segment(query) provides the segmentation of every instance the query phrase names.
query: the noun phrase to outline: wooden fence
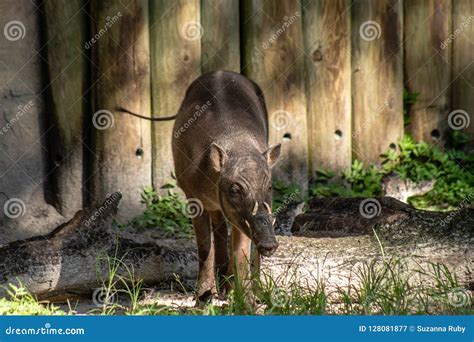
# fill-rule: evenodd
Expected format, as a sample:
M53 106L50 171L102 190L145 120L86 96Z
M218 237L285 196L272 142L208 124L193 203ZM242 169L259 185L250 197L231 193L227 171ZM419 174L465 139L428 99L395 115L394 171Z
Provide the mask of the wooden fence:
M283 158L275 172L277 178L305 186L316 169L345 170L356 157L367 163L377 162L379 154L394 146L406 131L416 138L441 145L444 141L454 119L474 138L474 124L467 124L474 111L474 0L300 0L176 0L93 0L89 2L46 0L37 16L44 15L46 49L42 50L48 67L47 113L54 128L54 142L51 152L55 172L49 177L54 191L54 205L64 215L68 215L82 206L117 190L123 190L122 217L132 217L141 211L140 194L142 187L152 184L157 188L168 180L173 167L171 152L172 122L153 123L113 112L119 106L151 116L171 115L176 112L189 84L202 73L222 69L242 72L260 85L266 98L271 126L270 143L284 142ZM404 127L403 87L412 92L420 92L417 101L410 109L411 124Z

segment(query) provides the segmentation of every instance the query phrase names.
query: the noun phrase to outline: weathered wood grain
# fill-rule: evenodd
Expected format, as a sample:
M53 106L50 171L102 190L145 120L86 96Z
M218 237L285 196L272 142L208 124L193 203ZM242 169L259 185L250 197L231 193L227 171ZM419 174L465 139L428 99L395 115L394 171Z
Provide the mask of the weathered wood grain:
M452 35L453 39L451 40L453 48L452 57L452 84L451 93L452 99L451 112L460 110L465 112L455 112L451 118L452 126L458 129L463 127L463 131L469 135L470 141L468 148L471 152L474 148L474 65L473 61L474 51L474 1L470 0L457 0L453 2L453 12Z
M365 1L355 0L352 6L352 66L353 70L352 85L353 113L353 149L355 157L367 163L379 162L379 155L387 150L390 146L394 147L398 139L402 137L403 131L403 51L402 40L403 26L402 22L403 13L402 2L398 0Z
M243 73L254 81L261 87L265 97L269 116L270 130L270 143L275 144L283 141L282 155L274 171L275 178L288 183L292 182L300 185L304 190L307 186L308 170L306 100L304 85L304 59L302 18L300 4L296 1L278 1L268 0L264 1L246 0L243 4L244 9L242 30L243 36Z
M93 35L101 35L93 45L95 72L93 79L94 87L94 115L99 112L101 116L90 118L93 143L93 179L92 192L94 199L106 197L114 188L123 191L124 197L119 218L127 220L143 212L143 206L140 202L140 194L143 188L151 184L151 143L150 122L115 112L116 107L124 107L132 111L146 114L150 112L150 83L148 5L147 0L140 0L123 3L117 0L109 1L95 1L91 3L94 22ZM110 120L101 126L100 118Z
M239 0L201 0L201 21L203 29L203 33L201 46L202 50L202 73L220 70L227 70L236 72L240 72L239 11Z
M151 88L152 106L153 117L174 115L178 110L187 88L192 81L201 74L201 39L203 31L200 21L200 5L199 0L181 0L177 1L157 0L150 3L151 23L150 27L151 57L151 66L152 84ZM172 130L174 121L154 123L152 127L153 151L153 184L155 188L159 188L171 179L171 173L174 169L171 147Z
M337 171L345 169L350 166L352 158L351 141L351 92L350 17L350 1L345 0L330 1L326 0L307 0L302 3L303 8L306 70L306 86L308 106L308 150L311 173L319 169L329 169Z
M416 101L411 107L409 113L410 123L407 128L415 139L431 143L445 142L445 133L447 125L446 117L449 111L451 62L451 52L452 44L445 43L451 30L451 0L445 0L415 0L404 2L404 13L405 17L404 24L404 68L405 84L409 92L419 93Z
M44 4L47 31L48 47L48 60L50 105L54 126L55 143L51 152L51 159L54 159L54 172L52 176L54 191L55 205L63 216L70 216L83 207L84 181L84 162L83 157L84 151L83 142L87 143L84 128L85 113L88 105L86 99L87 81L89 69L86 56L88 48L86 44L87 20L86 14L81 10L85 5L82 0L74 0L64 3L53 0L47 0Z

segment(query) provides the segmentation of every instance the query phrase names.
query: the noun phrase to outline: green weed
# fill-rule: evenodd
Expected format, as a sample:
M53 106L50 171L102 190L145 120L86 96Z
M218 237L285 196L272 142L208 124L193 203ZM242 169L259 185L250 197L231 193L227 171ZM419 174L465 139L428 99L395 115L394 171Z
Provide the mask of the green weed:
M132 220L131 224L138 228L158 228L167 237L189 237L193 235L193 229L191 221L186 214L186 201L176 192L174 183L169 183L163 187L167 191L166 195L161 195L151 187L146 187L141 195L142 201L146 206L145 212L141 215Z
M443 151L438 148L423 142L416 143L408 134L398 144L398 150L390 150L382 155L381 166L372 165L367 167L360 161L355 160L350 169L342 173L338 179L334 173L321 171L317 172L314 182L310 187L310 196L317 196L372 197L381 195L381 180L384 175L393 172L400 175L401 179L409 179L415 182L434 179L436 182L433 189L424 195L409 198L409 203L418 208L447 209L457 206L474 193L474 156L458 150Z

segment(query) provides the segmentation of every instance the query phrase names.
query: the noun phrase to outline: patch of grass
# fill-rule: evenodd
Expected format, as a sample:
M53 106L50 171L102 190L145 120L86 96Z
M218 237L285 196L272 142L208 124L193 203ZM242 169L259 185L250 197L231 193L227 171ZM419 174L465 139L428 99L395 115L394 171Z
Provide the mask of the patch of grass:
M350 286L346 288L339 288L337 292L342 304L341 313L346 314L359 314L366 315L370 314L399 315L419 314L436 315L450 314L463 315L474 313L471 295L467 289L462 288L455 277L446 266L438 264L431 264L430 268L443 270L443 272L426 271L421 267L417 270L409 270L407 260L393 257L383 261L374 261L360 265L354 273L360 282L360 287Z
M189 237L193 235L193 227L190 219L186 214L186 201L182 198L180 194L175 191L176 185L173 183L168 183L163 187L168 192L163 196L151 187L146 187L141 195L142 201L146 206L145 212L131 221L131 225L138 228L156 228L161 230L165 236L174 237Z
M40 302L32 295L28 291L23 285L17 286L11 284L6 288L7 296L4 298L0 298L0 315L65 315L68 314L57 307L46 302Z
M372 165L367 167L360 161L355 160L350 169L343 172L338 178L334 173L321 171L317 172L314 182L310 187L310 195L317 196L371 197L382 195L381 180L384 175L393 172L397 173L403 179L409 179L415 182L436 179L435 187L429 192L422 196L413 197L409 198L409 203L420 209L443 209L452 208L460 204L474 192L474 156L459 150L442 151L437 147L431 146L423 142L416 143L410 136L406 135L399 143L396 151L390 150L383 154L380 167Z
M90 312L105 315L111 315L118 311L133 312L138 309L139 301L142 295L142 290L143 280L136 277L133 266L129 266L124 262L126 254L120 258L117 257L117 249L113 257L108 255L100 256L97 260L97 273L104 262L107 269L108 278L99 281L103 285L94 291L93 298L94 303L100 308ZM119 300L120 296L127 298L127 306L122 305Z
M113 315L117 314L136 315L313 315L334 314L357 315L407 315L416 314L439 315L474 315L471 293L461 285L456 277L445 265L434 263L413 268L413 261L405 258L391 257L385 259L362 263L354 267L353 280L349 285L341 286L335 289L329 289L323 279L314 279L302 285L296 269L285 271L277 278L263 271L260 278L245 282L234 279L235 285L224 305L216 305L210 304L202 308L171 306L163 305L158 302L142 303L143 291L140 280L136 279L131 268L125 268L127 276L120 276L126 266L121 259L109 258L111 272L102 287L111 298L117 298L120 293L129 300L116 300L105 302L103 308L89 311L89 314ZM54 315L66 313L51 305L37 301L24 287L15 287L11 285L9 299L0 299L0 315L15 314Z

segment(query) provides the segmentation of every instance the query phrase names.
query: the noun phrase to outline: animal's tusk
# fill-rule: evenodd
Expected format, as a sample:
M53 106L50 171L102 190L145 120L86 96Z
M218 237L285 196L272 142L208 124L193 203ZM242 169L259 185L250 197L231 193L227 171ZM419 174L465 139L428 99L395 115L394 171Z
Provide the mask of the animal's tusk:
M251 228L250 224L246 219L245 222L248 228Z
M272 225L275 225L276 220L276 216L274 219L273 217Z
M257 213L258 209L258 202L255 202L254 208L253 209L252 214L254 217Z
M265 202L263 202L263 203L269 214L273 213L272 212L271 208L269 204Z

